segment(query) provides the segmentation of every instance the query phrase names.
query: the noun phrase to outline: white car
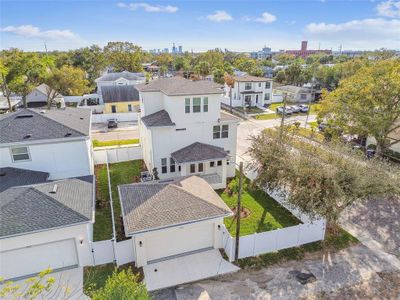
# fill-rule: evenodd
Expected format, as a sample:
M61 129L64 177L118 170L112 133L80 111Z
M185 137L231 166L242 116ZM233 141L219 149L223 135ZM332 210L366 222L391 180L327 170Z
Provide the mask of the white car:
M300 106L296 106L298 105L294 106L291 106L290 108L293 113L297 113L301 111L301 110Z
M305 113L309 111L309 106L307 105L301 104L303 105L299 105L300 109L300 112Z

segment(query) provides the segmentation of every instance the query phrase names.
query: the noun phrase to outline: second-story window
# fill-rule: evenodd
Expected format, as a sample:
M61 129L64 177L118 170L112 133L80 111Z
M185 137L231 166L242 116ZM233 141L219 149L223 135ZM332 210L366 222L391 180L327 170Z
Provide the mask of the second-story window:
M208 97L204 97L203 100L203 112L208 112Z
M193 113L196 113L201 112L201 98L196 97L198 98L193 98Z
M173 158L171 156L170 161L170 172L173 173L174 173L176 169L175 164L175 162Z
M190 98L185 98L185 113L190 113Z
M264 98L264 100L269 101L270 99L270 94L269 93L265 93Z
M271 88L271 84L268 80L265 84L265 89L270 89Z
M245 90L251 90L252 88L252 83L250 82L246 82L245 85Z

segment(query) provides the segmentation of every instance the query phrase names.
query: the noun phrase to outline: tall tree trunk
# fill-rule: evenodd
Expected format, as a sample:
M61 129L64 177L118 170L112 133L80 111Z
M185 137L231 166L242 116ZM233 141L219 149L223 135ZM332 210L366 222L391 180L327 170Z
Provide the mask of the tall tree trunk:
M24 108L27 108L27 101L25 93L22 97L24 106Z
M10 92L8 88L8 86L6 82L6 79L3 73L2 72L3 89L2 89L4 94L5 92L5 96L6 96L9 108L9 111L12 112L13 110L13 108L11 102L10 96Z

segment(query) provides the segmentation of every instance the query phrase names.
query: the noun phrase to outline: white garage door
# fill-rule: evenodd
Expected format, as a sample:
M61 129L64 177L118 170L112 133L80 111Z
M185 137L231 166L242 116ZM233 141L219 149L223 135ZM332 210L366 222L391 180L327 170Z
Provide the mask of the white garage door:
M50 267L53 270L66 267L77 266L78 264L77 252L74 239L71 239L44 244L43 244L2 252L0 252L0 275L7 279L34 274L42 271Z
M171 256L197 250L213 247L214 233L214 224L207 223L205 224L197 224L171 228L147 233L145 237L147 261L151 261L157 259Z

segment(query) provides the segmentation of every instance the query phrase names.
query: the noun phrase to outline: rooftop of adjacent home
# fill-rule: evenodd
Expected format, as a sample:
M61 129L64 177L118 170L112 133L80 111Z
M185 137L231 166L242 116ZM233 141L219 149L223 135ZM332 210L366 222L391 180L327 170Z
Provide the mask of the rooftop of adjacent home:
M234 76L234 80L238 82L263 82L272 81L272 79L263 77L252 76L248 75L245 75L241 76Z
M125 71L121 71L123 72L113 72L107 73L96 79L96 81L115 81L121 78L123 78L130 81L138 81L145 80L145 78L144 73L136 73Z
M139 101L139 93L137 89L132 85L116 85L112 86L103 86L101 89L102 96L104 103L126 102L135 101Z
M218 94L223 94L223 89L222 91L223 86L219 84L206 80L201 80L195 81L176 76L177 77L166 78L162 78L155 80L151 81L146 84L141 84L136 86L140 92L161 92L169 96L199 95Z
M0 115L0 143L7 143L24 142L42 140L79 137L85 137L90 135L91 109L69 108L44 110L32 109L27 108L19 110L11 113Z
M146 183L128 184L118 186L125 231L126 235L155 230L172 226L176 226L198 221L228 216L232 214L229 208L207 182L203 179L197 176L190 176L172 180Z
M87 176L51 181L47 181L47 173L21 169L11 168L1 168L0 201L0 218L1 222L0 231L0 238L24 234L83 223L89 222L93 220L94 203L94 176Z

